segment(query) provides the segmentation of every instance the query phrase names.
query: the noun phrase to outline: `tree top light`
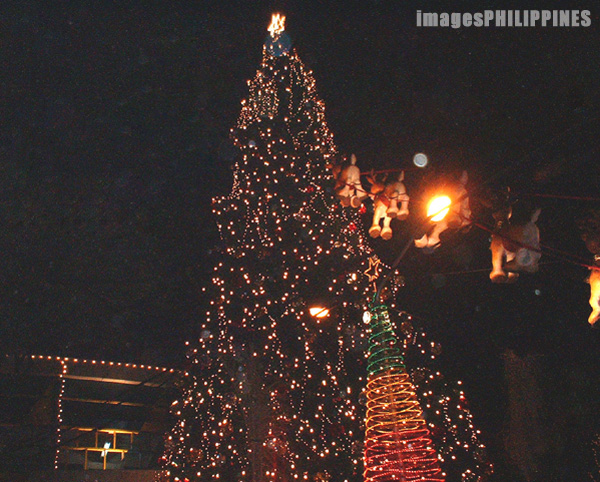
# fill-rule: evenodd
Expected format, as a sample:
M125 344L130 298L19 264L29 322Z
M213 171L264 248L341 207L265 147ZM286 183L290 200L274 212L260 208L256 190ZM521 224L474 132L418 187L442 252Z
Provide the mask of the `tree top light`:
M286 17L278 13L273 13L271 23L268 29L272 38L274 38L281 34L285 29L285 19Z

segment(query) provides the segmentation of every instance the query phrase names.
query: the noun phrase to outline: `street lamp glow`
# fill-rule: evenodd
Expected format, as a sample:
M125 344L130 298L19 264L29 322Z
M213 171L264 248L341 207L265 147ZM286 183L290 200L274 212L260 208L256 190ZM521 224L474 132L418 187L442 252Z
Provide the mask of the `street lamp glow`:
M451 199L447 196L437 196L431 200L428 206L427 216L432 220L430 221L438 222L444 219L444 217L448 214L451 203Z
M314 307L310 307L309 310L310 315L314 317L319 319L327 317L329 314L329 309L325 307L316 306Z

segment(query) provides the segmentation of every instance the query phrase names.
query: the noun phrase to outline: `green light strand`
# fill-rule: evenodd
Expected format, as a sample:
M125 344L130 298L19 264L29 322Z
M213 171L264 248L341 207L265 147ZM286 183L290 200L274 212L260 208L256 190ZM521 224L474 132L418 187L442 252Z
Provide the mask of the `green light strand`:
M385 370L394 369L405 369L404 360L400 352L398 345L398 341L393 331L388 311L387 306L382 304L369 304L369 310L371 315L369 325L371 333L368 340L370 344L367 370L370 376Z

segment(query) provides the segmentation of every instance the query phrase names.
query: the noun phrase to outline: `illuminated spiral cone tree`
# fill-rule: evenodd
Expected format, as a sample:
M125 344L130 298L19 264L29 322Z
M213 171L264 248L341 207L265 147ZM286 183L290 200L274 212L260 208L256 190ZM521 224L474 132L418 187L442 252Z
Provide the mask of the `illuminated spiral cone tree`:
M274 482L327 480L359 482L362 478L363 408L358 401L365 383L367 338L360 321L369 283L360 276L370 253L357 210L342 209L335 195L329 166L339 154L326 122L324 104L318 96L313 75L300 60L284 30L282 17L276 17L264 46L262 63L249 85L249 97L242 102L240 117L231 134L239 153L233 169L233 186L229 195L213 200L213 209L224 246L213 270L212 286L205 291L211 306L200 326L200 340L189 345L187 374L180 382L181 394L171 407L177 421L167 439L163 463L171 480ZM330 314L320 319L311 318L308 308L325 295Z
M430 481L441 482L445 481L445 476L440 467L438 456L433 446L428 428L418 401L413 384L405 368L400 346L392 328L387 307L379 302L377 295L367 315L370 327L367 392L367 405L364 462L365 466L364 478L366 482L411 481Z

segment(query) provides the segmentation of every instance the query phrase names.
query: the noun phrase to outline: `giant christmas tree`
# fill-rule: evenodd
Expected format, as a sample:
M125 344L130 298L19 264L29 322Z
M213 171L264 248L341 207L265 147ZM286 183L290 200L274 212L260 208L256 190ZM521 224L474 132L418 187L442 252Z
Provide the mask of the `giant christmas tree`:
M365 336L356 325L360 322L360 302L364 301L365 286L359 273L369 253L354 211L342 210L335 198L328 166L339 157L325 118L323 101L317 95L314 77L290 46L288 35L275 25L265 44L261 66L249 84L249 97L242 102L241 115L231 134L239 151L231 194L214 201L214 210L225 248L221 261L215 266L212 282L214 290L212 305L202 326L199 345L191 349L189 374L182 383L183 396L173 407L179 422L167 442L167 457L171 475L194 480L259 481L327 480L335 470L337 480L348 480L362 473L360 417L358 403L361 381ZM308 309L318 303L332 311L327 317L311 317Z
M170 480L222 481L362 481L365 431L368 331L361 318L372 290L366 272L372 252L356 209L342 208L335 196L330 166L340 161L311 72L301 62L281 24L273 23L263 49L263 60L254 78L249 83L249 96L244 101L232 137L239 150L231 194L215 200L213 205L224 248L214 268L211 289L205 294L212 299L197 342L189 345L187 370L180 383L181 397L172 404L177 423L167 439L164 460ZM319 305L324 308L311 317L310 308Z

